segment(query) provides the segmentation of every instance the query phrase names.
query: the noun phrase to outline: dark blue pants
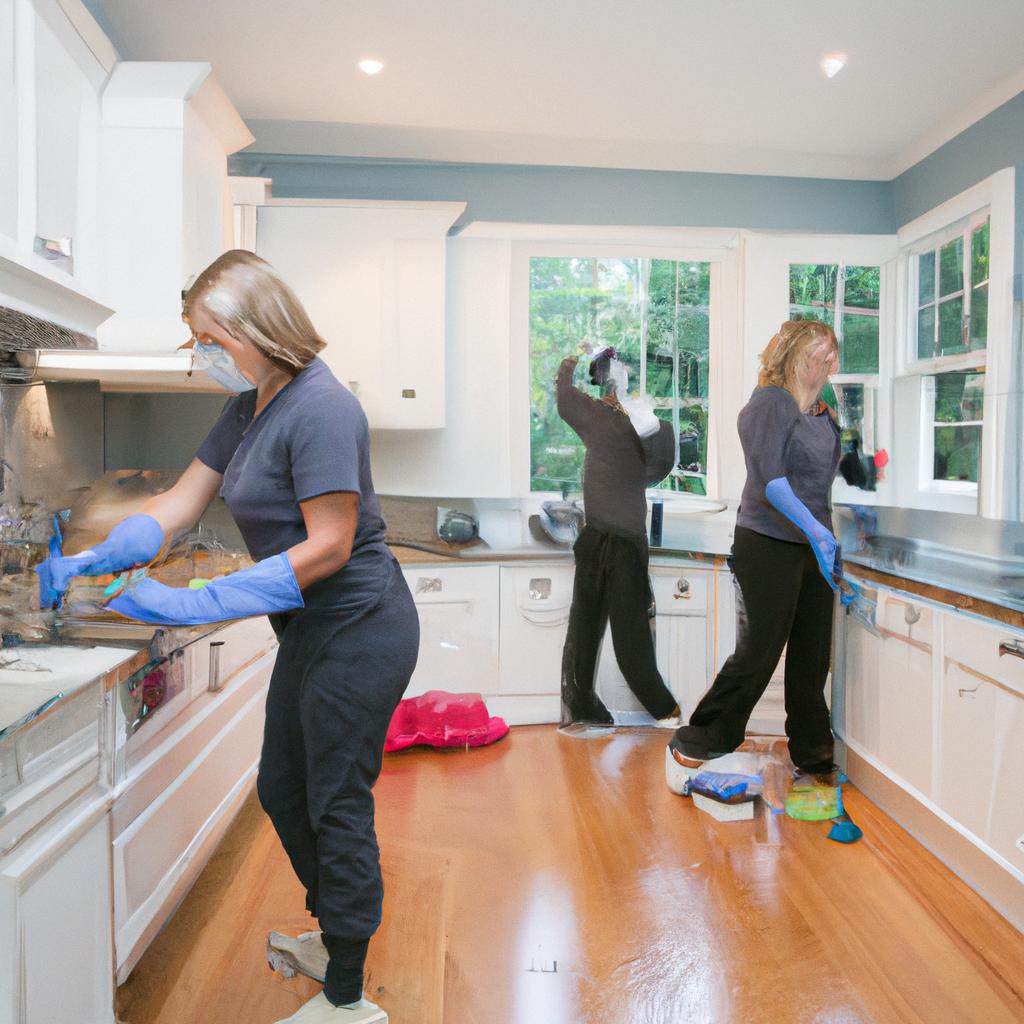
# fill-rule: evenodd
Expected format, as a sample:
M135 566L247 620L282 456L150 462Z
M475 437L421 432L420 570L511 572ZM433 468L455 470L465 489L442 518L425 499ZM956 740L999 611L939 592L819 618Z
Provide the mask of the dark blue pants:
M331 959L324 992L337 1005L360 998L366 945L380 923L383 891L374 823L373 786L380 772L387 727L416 665L420 630L415 606L398 565L390 561L386 585L376 598L357 600L349 606L307 608L271 619L281 642L267 697L265 733L257 784L259 797L307 894L307 908L318 918Z

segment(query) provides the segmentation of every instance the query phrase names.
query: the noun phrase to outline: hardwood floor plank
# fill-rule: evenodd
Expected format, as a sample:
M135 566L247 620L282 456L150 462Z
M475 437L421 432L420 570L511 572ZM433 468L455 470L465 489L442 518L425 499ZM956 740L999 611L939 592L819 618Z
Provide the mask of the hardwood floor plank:
M762 807L754 821L719 823L665 787L663 772L665 732L623 729L604 739L572 739L548 727L525 727L493 747L464 751L411 750L387 757L376 795L386 893L383 925L370 949L366 991L388 1009L394 1024L771 1024L1006 1024L1024 1021L1024 937L873 804L847 786L847 807L866 835L849 847L827 841L828 824L791 821ZM124 1024L182 1024L214 1021L268 1024L290 1014L318 988L306 979L285 980L267 970L263 957L264 934L273 928L298 932L312 927L298 886L270 826L252 800L194 890L119 992L118 1008Z

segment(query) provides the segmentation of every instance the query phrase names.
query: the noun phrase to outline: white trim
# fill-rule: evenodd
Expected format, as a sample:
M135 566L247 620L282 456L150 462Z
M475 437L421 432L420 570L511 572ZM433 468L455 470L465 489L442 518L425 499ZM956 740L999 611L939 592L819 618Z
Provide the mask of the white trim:
M72 27L97 62L107 74L111 73L119 58L117 50L90 12L80 0L55 0Z
M928 236L950 230L954 236L959 221L967 219L1005 196L1007 188L1012 203L1015 174L1014 168L1010 167L997 172L900 227L896 234L897 245L902 255L904 249L912 249L920 243L924 249L930 248Z
M942 146L1010 100L1024 90L1024 69L1015 72L938 122L911 143L903 147L897 154L890 167L888 177L895 178L926 158Z

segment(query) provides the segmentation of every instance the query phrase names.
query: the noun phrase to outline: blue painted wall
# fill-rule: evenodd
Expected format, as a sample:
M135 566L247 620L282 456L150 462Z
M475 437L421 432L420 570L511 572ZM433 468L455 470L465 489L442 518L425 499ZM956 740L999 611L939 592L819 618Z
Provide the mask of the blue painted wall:
M891 184L886 182L615 169L358 160L348 158L242 153L230 158L231 174L272 177L276 197L467 201L468 205L462 220L531 223L720 227L841 233L892 233L895 229Z

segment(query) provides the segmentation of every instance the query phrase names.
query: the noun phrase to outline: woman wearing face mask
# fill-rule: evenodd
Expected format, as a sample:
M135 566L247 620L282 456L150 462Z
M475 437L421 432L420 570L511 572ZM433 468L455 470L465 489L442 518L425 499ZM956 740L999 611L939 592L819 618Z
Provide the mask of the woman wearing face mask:
M609 621L616 658L629 688L655 720L678 716L679 708L658 671L648 612L652 600L648 572L647 514L646 487L663 479L673 466L675 448L671 425L654 417L652 411L626 399L626 368L611 348L597 353L590 365L591 383L602 387L605 396L597 401L573 386L572 379L577 360L570 357L561 362L556 381L558 413L584 442L583 491L586 521L574 545L575 574L573 595L562 665L562 723L612 724L613 718L594 690L598 652Z
M785 321L762 354L759 383L737 421L747 469L730 562L737 590L737 647L685 725L678 729L669 745L676 762L690 767L735 749L743 741L747 723L786 646L785 685L786 728L791 758L798 769L814 775L833 771L833 737L823 692L829 667L834 598L841 572L838 547L832 529L830 495L840 456L840 436L832 412L819 396L838 363L838 345L832 329L816 321Z
M369 940L380 922L382 891L371 788L379 774L387 725L414 669L418 647L418 616L401 572L384 541L384 525L371 479L367 422L358 402L316 355L325 346L293 292L264 261L246 251L231 251L208 267L185 294L183 316L192 331L198 364L237 396L231 399L179 482L124 521L96 549L48 563L52 588L62 592L72 575L96 575L150 562L168 540L190 529L218 491L225 499L257 564L195 590L167 587L149 578L129 585L108 606L122 615L147 622L188 625L267 613L281 642L267 697L265 735L256 787L307 895L307 907L323 929L291 939L273 932L269 941L276 958L325 983L325 989L287 1021L305 1024L364 1024L387 1020L387 1014L362 998L363 969Z

